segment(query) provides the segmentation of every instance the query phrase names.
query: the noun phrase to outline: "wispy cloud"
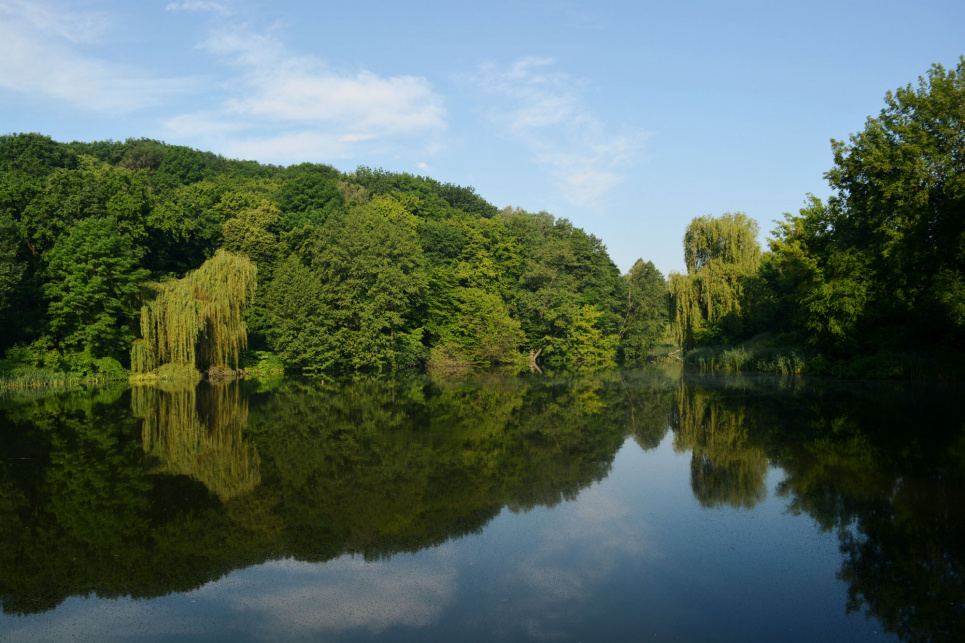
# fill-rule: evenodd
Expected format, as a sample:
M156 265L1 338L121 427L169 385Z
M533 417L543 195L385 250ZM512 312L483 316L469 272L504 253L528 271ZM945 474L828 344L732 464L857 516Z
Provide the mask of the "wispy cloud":
M642 526L632 522L632 512L626 504L598 485L583 491L579 502L559 512L551 526L542 533L538 540L540 546L527 551L499 580L501 586L525 588L513 604L505 606L505 622L522 628L530 639L561 639L571 630L576 612L573 607L589 601L617 570L628 561L642 557L653 558L657 556Z
M491 64L483 66L473 80L486 93L509 101L492 107L485 113L508 136L523 143L530 151L535 162L547 168L557 183L567 201L580 207L593 207L606 193L625 179L625 167L639 151L644 137L642 132L625 130L614 133L591 112L582 98L583 83L567 74L554 71L555 60L551 58L527 57L518 60L505 69Z
M362 629L377 634L391 627L422 627L436 623L452 600L457 588L457 574L445 557L437 553L425 557L422 565L418 567L380 562L366 562L344 557L328 562L323 566L293 561L281 561L263 566L264 572L284 581L272 587L266 583L263 591L253 592L249 585L236 593L230 590L221 592L231 607L246 618L255 617L267 632L288 631L302 636Z
M223 4L215 2L194 0L187 0L182 2L170 3L166 5L165 10L170 11L178 10L193 11L203 11L220 13L228 16L231 12L229 8Z
M193 82L188 79L150 77L133 66L111 63L87 53L85 49L103 42L111 28L110 20L101 13L74 11L67 7L38 1L2 0L0 4L0 86L16 91L46 95L84 109L109 113L123 113L159 103L171 95L183 93L193 87Z
M216 125L215 130L235 132L220 145L227 153L278 162L316 158L348 158L377 150L389 149L405 141L417 140L421 146L429 146L447 128L446 113L441 100L425 78L408 75L385 77L366 70L349 73L332 69L317 57L292 54L276 37L237 27L216 31L201 46L237 71L237 75L224 83L227 93L219 108L210 112L182 115L171 119L165 124L174 132L187 133L206 121Z

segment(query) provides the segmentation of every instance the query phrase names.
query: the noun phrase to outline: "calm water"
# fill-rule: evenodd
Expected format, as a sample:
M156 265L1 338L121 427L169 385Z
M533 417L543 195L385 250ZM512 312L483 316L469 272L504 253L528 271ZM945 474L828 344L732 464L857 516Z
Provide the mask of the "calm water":
M829 382L759 377L707 377L653 371L567 378L489 377L450 382L423 380L324 386L292 380L179 389L121 387L67 395L5 395L0 406L0 641L560 640L571 641L636 640L956 640L965 627L965 389L959 386Z

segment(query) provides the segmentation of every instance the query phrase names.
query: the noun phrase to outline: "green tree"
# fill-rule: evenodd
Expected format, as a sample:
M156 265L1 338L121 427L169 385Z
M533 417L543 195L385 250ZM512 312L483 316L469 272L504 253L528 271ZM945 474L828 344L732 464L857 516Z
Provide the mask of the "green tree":
M688 274L671 273L669 286L671 322L678 345L687 350L701 343L726 343L739 338L743 331L744 299L744 284L747 278L755 274L760 264L761 254L757 239L758 223L741 212L728 213L716 218L709 216L695 218L688 227L684 237L684 253Z
M506 208L499 216L516 239L522 259L519 281L514 296L514 305L527 338L526 345L534 361L545 352L552 360L566 361L563 345L570 343L577 320L587 318L582 307L590 305L597 313L592 324L606 337L617 336L623 319L622 310L626 294L626 285L599 239L575 227L567 219L558 219L545 212L532 214L520 209Z
M864 130L851 136L848 142L832 141L835 166L825 175L844 205L842 215L834 220L833 238L841 247L852 248L868 257L868 307L864 313L865 329L888 327L886 332L875 334L875 342L886 341L887 334L907 343L911 339L901 332L904 327L931 342L965 342L965 152L965 56L953 70L935 64L915 88L910 85L885 95L885 107L877 118L868 118Z
M50 300L49 311L51 329L66 349L89 352L92 356L123 358L130 346L140 284L149 277L149 271L138 266L143 250L131 243L130 236L122 234L120 226L114 218L91 217L76 222L49 252L49 279L44 291Z
M525 338L520 328L519 321L511 317L507 306L499 295L477 288L457 287L453 292L452 301L454 308L450 313L450 322L443 329L439 341L441 345L454 349L473 365L481 367L510 363L518 359L520 347Z
M220 250L197 270L189 273L182 279L143 284L140 323L141 337L134 344L131 351L132 370L139 373L155 372L162 366L171 365L190 369L229 368L237 367L241 351L247 348L247 329L243 313L252 302L257 285L257 266L246 257Z
M379 196L346 212L334 211L316 234L306 253L309 265L300 267L291 259L286 261L269 298L269 318L277 321L285 315L290 319L282 324L283 332L268 331L273 349L287 357L289 365L315 370L350 372L388 372L417 365L424 355L416 312L426 286L424 260L415 230L417 220L392 196ZM316 300L297 292L299 285L320 296Z
M760 274L762 286L758 314L765 325L834 356L882 350L948 346L965 347L965 154L965 57L954 71L935 65L914 89L911 85L886 94L886 105L877 118L868 118L864 130L851 136L848 142L832 141L835 166L825 175L837 194L824 203L812 196L796 216L787 215L775 232Z
M620 335L623 361L628 364L637 364L643 361L657 344L664 332L668 319L668 296L667 283L663 276L652 263L638 259L624 278L627 285L627 296L624 322Z
M12 302L12 298L26 270L26 265L19 259L17 251L19 246L19 230L14 220L8 215L0 212L0 318L1 320Z
M294 370L313 371L326 371L335 370L338 351L331 333L331 322L321 280L311 269L304 265L298 256L292 254L277 269L274 279L268 287L266 295L267 321L267 336L269 344L278 354L287 367Z

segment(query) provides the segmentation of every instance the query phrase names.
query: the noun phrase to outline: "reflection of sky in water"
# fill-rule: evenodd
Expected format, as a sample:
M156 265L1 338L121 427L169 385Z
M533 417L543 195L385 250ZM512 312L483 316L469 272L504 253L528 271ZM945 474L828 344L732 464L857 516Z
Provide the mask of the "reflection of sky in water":
M690 454L674 455L670 433L656 450L644 452L630 439L620 449L608 478L583 490L577 501L519 513L505 510L479 533L415 554L400 554L376 563L345 556L321 565L285 559L234 572L193 592L144 601L69 598L55 612L24 618L0 617L0 639L6 642L61 640L100 641L219 640L488 640L492 639L621 640L648 638L683 640L882 640L875 623L845 613L846 587L835 577L842 561L835 534L821 533L810 518L785 514L786 501L774 493L781 471L769 472L767 498L751 509L704 509L693 496L690 485Z

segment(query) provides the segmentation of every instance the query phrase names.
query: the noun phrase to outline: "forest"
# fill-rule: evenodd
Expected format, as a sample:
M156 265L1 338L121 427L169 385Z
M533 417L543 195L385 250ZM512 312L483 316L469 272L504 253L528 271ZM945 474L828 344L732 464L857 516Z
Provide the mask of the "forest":
M348 175L320 163L281 167L231 159L150 139L61 144L39 133L0 136L0 349L7 381L41 382L57 373L97 379L169 377L228 374L241 367L335 376L430 371L447 373L495 367L591 368L641 362L667 329L666 281L652 263L640 261L622 276L599 239L559 217L512 208L498 209L469 188L363 166Z
M428 371L450 373L497 367L579 369L641 364L659 343L676 343L689 363L703 367L876 377L954 377L965 348L965 56L953 70L935 64L918 83L885 94L885 108L847 141L832 141L833 166L825 175L834 194L823 201L811 195L797 214L785 214L762 251L758 223L741 212L695 217L682 237L686 272L667 277L642 259L622 276L600 239L549 213L495 207L469 187L363 166L348 174L319 163L282 167L237 160L149 139L61 143L39 133L0 136L0 374L7 383L42 381L57 373L89 378L214 376L263 369L334 376Z

